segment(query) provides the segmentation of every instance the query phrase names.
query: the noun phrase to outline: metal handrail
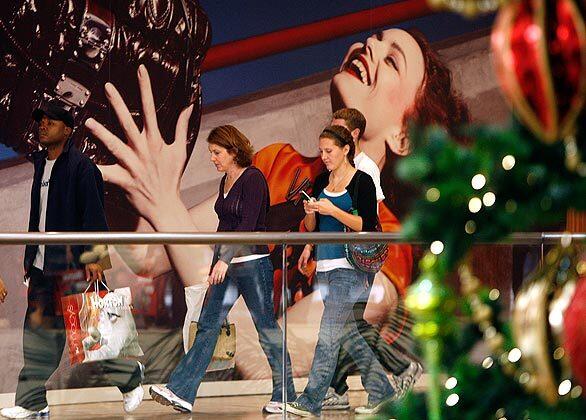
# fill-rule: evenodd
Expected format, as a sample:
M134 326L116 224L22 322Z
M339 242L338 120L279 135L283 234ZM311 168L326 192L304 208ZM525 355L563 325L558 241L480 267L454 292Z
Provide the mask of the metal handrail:
M120 244L183 244L188 245L205 244L286 244L291 245L311 243L361 243L376 242L422 244L426 242L406 239L401 233L375 232L336 233L292 232L200 232L196 233L174 232L164 233L158 232L148 233L126 232L50 232L46 233L30 232L0 232L0 245L47 244L75 245L92 243L113 245ZM483 241L478 243L486 243L517 245L529 245L554 244L565 238L580 242L586 241L586 233L540 232L515 233L499 241Z

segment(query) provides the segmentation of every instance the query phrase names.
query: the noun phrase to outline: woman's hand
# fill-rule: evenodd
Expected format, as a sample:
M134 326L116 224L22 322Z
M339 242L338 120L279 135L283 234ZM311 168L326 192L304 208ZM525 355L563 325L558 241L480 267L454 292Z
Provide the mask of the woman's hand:
M221 260L218 260L215 265L209 277L208 282L211 285L215 285L220 284L224 281L228 267L227 263Z
M316 208L316 200L312 198L311 200L304 200L303 202L304 210L307 215L315 214Z
M301 254L298 261L298 267L299 271L303 274L306 274L307 266L311 256L312 246L309 244L304 247L304 249Z
M334 216L339 210L339 208L334 205L329 199L325 198L321 198L319 201L315 202L315 211L316 211L321 215L325 215Z
M193 104L182 111L176 123L175 139L172 144L166 144L159 131L154 100L148 71L142 64L137 71L141 97L144 127L140 132L122 97L115 87L109 83L105 86L106 95L115 112L127 140L126 144L101 124L90 118L84 123L90 132L102 142L118 160L119 164L100 167L106 181L121 187L126 193L130 201L139 213L152 223L154 218L163 211L170 200L179 201L180 178L187 158L187 150L186 146L189 120L193 109Z
M3 303L4 303L6 296L7 298L8 293L4 283L1 277L0 278L0 302Z

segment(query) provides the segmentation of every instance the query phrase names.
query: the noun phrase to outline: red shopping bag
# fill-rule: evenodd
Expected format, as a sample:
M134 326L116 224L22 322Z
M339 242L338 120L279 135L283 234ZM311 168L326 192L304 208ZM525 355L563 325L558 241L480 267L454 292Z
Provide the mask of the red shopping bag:
M131 310L131 296L129 288L111 290L103 283L107 290L99 290L98 282L93 282L94 291L88 292L92 284L90 284L84 293L65 296L61 298L62 309L71 364L83 363L121 358L137 357L144 355L137 341L138 336Z

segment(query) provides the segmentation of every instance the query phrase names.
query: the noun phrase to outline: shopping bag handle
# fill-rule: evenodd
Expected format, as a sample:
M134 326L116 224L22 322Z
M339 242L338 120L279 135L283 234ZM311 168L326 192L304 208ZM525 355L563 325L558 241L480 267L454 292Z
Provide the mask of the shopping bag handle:
M99 280L92 281L90 282L84 292L86 294L92 285L94 286L94 292L98 294L99 292L99 284L101 283L105 288L108 292L112 292L112 291L102 279L97 279Z
M225 328L226 330L226 335L229 336L231 335L230 324L228 321L227 316L224 320L224 321L221 328Z

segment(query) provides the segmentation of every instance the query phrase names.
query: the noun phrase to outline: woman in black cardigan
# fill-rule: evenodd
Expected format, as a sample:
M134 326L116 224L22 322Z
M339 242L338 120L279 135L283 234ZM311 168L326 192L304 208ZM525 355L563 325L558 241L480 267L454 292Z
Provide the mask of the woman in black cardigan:
M367 274L354 268L346 258L343 244L319 244L316 250L317 280L324 305L318 340L307 386L295 402L287 404L287 412L302 416L320 415L322 402L334 373L342 336L347 336L348 351L353 357L360 370L363 384L369 395L368 406L356 408L357 414L377 414L388 400L392 399L394 391L382 367L358 331L355 323L350 321L353 306L363 294L367 286ZM374 231L377 219L377 203L374 183L369 175L354 168L353 163L355 146L350 132L342 126L330 126L322 131L319 141L320 154L327 170L316 179L312 198L304 203L305 214L304 223L308 231L333 232L344 232L346 226L354 231ZM306 245L298 263L300 271L305 271L312 249L311 245ZM354 202L357 208L353 209Z
M238 297L242 295L254 322L261 346L272 370L273 390L270 402L262 410L267 413L282 413L282 388L287 387L287 400L294 400L296 396L292 377L290 360L287 353L287 383L283 386L282 375L283 369L282 356L283 348L282 331L276 321L273 311L273 269L269 256L269 248L265 245L216 245L211 267L206 302L199 317L198 330L193 345L172 373L166 386L151 386L150 392L154 400L165 405L171 405L181 411L190 412L200 384L214 351L222 323ZM210 159L218 171L225 174L221 181L215 207L219 220L218 232L239 232L266 231L266 220L270 202L268 186L262 172L252 165L253 148L249 140L233 126L227 125L214 128L207 138Z

